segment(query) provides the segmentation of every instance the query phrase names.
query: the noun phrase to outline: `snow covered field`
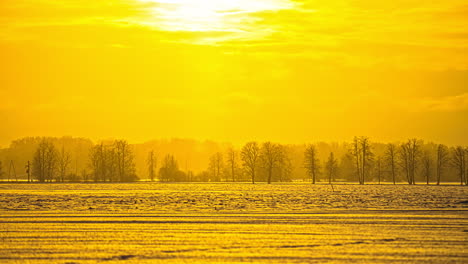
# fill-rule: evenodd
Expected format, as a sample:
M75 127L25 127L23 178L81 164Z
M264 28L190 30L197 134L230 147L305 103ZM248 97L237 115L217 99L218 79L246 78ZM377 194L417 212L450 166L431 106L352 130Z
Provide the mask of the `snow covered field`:
M180 183L170 184L148 183L127 184L0 184L0 263L190 263L250 262L265 263L468 263L468 188L463 186L353 185L334 185L334 192L329 185L291 184L230 184Z

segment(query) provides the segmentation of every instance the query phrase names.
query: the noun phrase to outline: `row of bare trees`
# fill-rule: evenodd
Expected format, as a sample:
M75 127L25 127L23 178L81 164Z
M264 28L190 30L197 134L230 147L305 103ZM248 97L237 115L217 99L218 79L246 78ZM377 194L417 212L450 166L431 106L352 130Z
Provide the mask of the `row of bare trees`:
M292 163L286 147L280 144L269 142L265 142L260 145L256 142L249 142L243 146L240 153L243 169L250 177L252 183L255 183L258 178L258 174L264 174L264 179L269 185L273 180L282 181L290 181L290 177L293 169Z
M356 181L362 184L371 181L399 182L404 181L411 185L423 181L427 184L432 182L438 184L449 181L457 181L461 184L468 185L466 160L468 155L468 148L460 146L448 147L442 144L425 143L421 140L411 139L401 143L393 143L385 144L372 142L366 137L356 137L349 143L338 144L318 143L311 145L283 145L270 142L259 143L252 141L237 149L231 147L222 152L214 148L214 154L205 156L209 164L203 164L196 174L190 171L186 160L184 169L180 169L178 162L173 154L164 156L159 160L154 151L148 153L146 161L149 179L163 181L233 181L267 182L299 180L309 177L312 183L320 181ZM89 181L108 182L133 181L137 179L135 166L136 160L134 150L141 156L134 145L129 145L126 141L121 140L92 144L79 157L77 149L52 138L43 138L26 143L34 146L29 153L19 151L17 155L12 155L5 160L5 153L2 159L13 163L13 159L20 159L27 154L23 161L27 164L32 161L31 166L27 165L34 179L41 182ZM4 167L0 166L0 176L4 171ZM27 174L20 174L19 178L26 178ZM139 164L145 164L144 158Z
M401 173L410 186L416 184L416 175L420 175L425 180L426 184L430 184L434 165L436 173L435 178L436 183L438 186L449 169L454 169L458 175L461 185L468 185L466 160L468 155L468 148L459 146L450 149L446 146L442 144L438 144L434 155L427 150L423 151L423 141L416 139L410 139L405 142L398 145L393 143L386 144L384 155L375 155L371 144L369 138L365 137L355 137L352 143L348 154L352 159L354 164L355 176L359 184L365 184L366 180L370 178L377 178L380 184L384 171L391 175L391 180L395 185ZM315 184L318 176L321 172L321 163L318 157L318 151L314 145L308 145L304 153L304 165L310 178L312 183ZM336 174L338 167L332 151L329 157L325 164L325 173L330 183ZM436 157L434 162L432 156Z
M191 179L189 179L190 173L183 172L183 171L179 169L179 165L177 161L173 155L167 154L169 155L166 155L162 162L162 165L159 171L159 173L160 181L167 182L178 182L191 181Z
M90 156L90 163L91 173L95 182L129 182L137 180L133 153L130 146L126 140L117 140L107 144L101 143L96 145L91 149Z
M247 142L240 151L233 148L227 149L226 153L218 152L211 155L207 170L195 175L191 171L182 172L179 168L176 159L171 155L167 155L164 160L159 171L159 181L181 181L185 180L192 181L210 181L214 182L225 181L231 181L233 182L250 180L253 184L257 181L265 181L269 183L276 181L289 181L292 171L292 164L286 147L282 145L270 142L266 142L262 144L255 142ZM154 159L152 150L148 155L147 161L148 167L148 173L151 179L154 179Z
M95 145L91 150L89 158L92 180L96 182L102 182L106 181L113 182L120 182L133 181L137 179L135 172L134 156L128 143L123 140L117 140L108 144L103 143ZM57 182L89 180L88 173L83 173L81 179L76 175L70 173L71 156L63 146L59 152L52 142L44 138L37 147L33 157L32 166L32 176L40 182L50 182L55 181Z
M225 153L217 152L210 157L207 171L201 173L197 176L195 176L196 180L203 181L250 181L254 183L258 181L264 181L268 183L275 181L290 181L290 177L292 172L292 164L286 147L280 144L269 142L260 143L254 141L246 143L239 151L231 147Z
M429 153L427 150L423 151L423 141L412 139L400 144L389 143L384 145L384 151L375 151L375 145L366 137L355 137L349 147L348 152L339 160L333 151L329 152L328 158L322 163L316 145L307 145L304 154L304 168L313 183L326 180L331 183L348 171L354 170L353 177L360 184L364 184L369 180L381 182L387 180L395 184L403 179L410 184L416 184L416 180L423 178L427 184L435 180L439 185L448 171L457 168L461 184L466 184L466 162L467 148L459 147L450 149L444 145L437 145L437 153ZM214 153L209 159L208 169L196 175L189 171L181 171L174 156L168 155L164 158L161 168L158 173L160 181L250 181L254 183L258 181L264 181L268 183L275 181L290 181L293 167L289 151L287 146L270 142L260 144L256 142L248 142L239 150L229 147L225 153L219 152ZM157 161L152 150L147 156L149 178L153 180L156 176L154 165ZM342 164L348 162L352 165L348 167ZM435 179L433 173L435 167L436 171ZM433 156L437 157L434 162Z
M319 175L320 175L322 166L319 164L321 163L318 157L318 151L314 145L308 145L304 153L304 167L310 177L313 184L315 184ZM327 177L330 184L336 178L338 170L338 161L335 156L334 152L330 152L327 160L324 165L324 173Z
M408 184L416 184L415 176L417 173L419 167L425 182L429 185L432 174L432 167L435 166L436 172L436 185L440 184L444 175L450 167L456 169L462 185L468 185L466 174L466 157L468 154L468 148L458 146L451 149L442 144L437 145L435 163L430 152L422 150L423 141L414 139L410 139L406 142L401 144L399 148L393 144L388 144L388 157L392 162L392 168L394 168L399 164L405 174Z
M466 164L466 163L468 148L456 147L454 150L453 158L452 160L453 164L457 171L459 176L461 185L466 184L464 185L468 185L467 169Z
M33 160L32 175L40 182L51 182L54 180L60 180L57 173L59 168L66 167L66 164L62 164L61 163L59 167L59 160L65 160L65 157L59 157L59 153L55 147L51 142L44 139L39 144L34 155Z
M152 181L155 181L157 177L161 182L176 182L193 181L191 172L184 172L179 168L179 164L174 155L169 154L165 155L161 163L161 167L157 171L157 156L154 150L152 150L148 153L146 163L147 161L147 167L149 179Z
M366 137L354 137L353 142L352 148L350 151L355 160L356 168L356 173L358 178L359 184L365 184L366 175L368 175L369 168L369 164L373 158L373 154L371 150L369 139Z

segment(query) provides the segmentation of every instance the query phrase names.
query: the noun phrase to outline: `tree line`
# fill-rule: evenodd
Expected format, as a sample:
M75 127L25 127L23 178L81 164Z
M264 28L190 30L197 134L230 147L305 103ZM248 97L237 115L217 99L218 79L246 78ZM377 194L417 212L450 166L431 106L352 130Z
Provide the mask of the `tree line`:
M429 185L432 179L438 186L450 170L456 172L461 185L468 185L466 161L468 154L468 148L460 146L449 148L442 144L438 144L435 150L423 150L423 140L414 139L410 139L403 143L399 144L389 143L385 145L385 152L379 156L374 153L368 137L354 137L352 144L346 157L354 163L355 176L356 180L360 184L365 184L367 179L377 179L379 184L383 179L382 175L386 172L391 176L391 183L396 184L398 176L402 175L408 184L412 185L416 184L416 178L417 174ZM314 145L309 145L305 152L305 166L312 182L315 183L317 177L320 173L320 161L317 157L317 151ZM325 164L325 172L328 177L330 184L338 168L333 152L331 152L329 157ZM435 167L436 174L432 175L433 167Z
M466 161L468 154L468 148L460 146L450 148L442 144L437 144L435 149L424 147L424 141L416 139L410 139L400 144L390 143L380 146L380 154L374 153L374 148L369 138L363 136L354 138L347 151L339 160L333 151L329 152L326 160L320 160L317 148L314 144L307 145L303 154L303 167L313 185L319 181L333 183L341 176L340 181L355 181L362 185L369 181L380 183L385 181L395 184L402 180L411 185L416 184L417 180L424 181L427 185L433 182L438 185L446 180L450 173L456 173L461 185L468 185ZM291 156L287 146L270 142L261 143L255 142L248 142L241 149L228 148L225 153L217 152L210 157L208 169L197 174L183 172L179 169L177 160L171 155L165 156L160 172L160 181L202 181L213 182L226 181L237 182L248 181L252 183L259 182L287 182L293 180L292 176L293 168ZM154 181L154 152L150 152L148 161L151 178ZM349 175L345 180L345 175Z
M49 182L74 182L83 181L106 182L129 182L138 180L135 170L134 155L128 142L124 140L116 140L107 144L101 143L92 147L89 154L89 170L83 170L80 176L70 170L72 161L70 152L63 147L59 150L50 139L43 138L40 142L35 150L31 163L28 161L25 167L28 177L28 181ZM0 161L0 175L4 174L1 162Z
M160 145L133 145L124 140L105 141L95 144L83 139L77 141L86 147L76 147L76 139L60 139L74 144L60 144L54 138L25 139L14 142L10 148L10 153L16 153L16 159L23 162L17 167L20 172L24 163L28 179L41 182L127 182L136 181L140 178L153 181L170 182L198 181L203 182L285 182L303 180L313 183L356 182L363 184L370 182L389 183L407 182L412 185L418 182L439 184L442 182L458 180L462 185L468 185L466 158L468 154L468 148L460 146L449 147L442 144L427 143L417 139L412 139L399 143L390 143L384 144L370 141L368 137L353 137L352 142L340 144L318 143L306 145L287 145L276 143L251 141L239 148L229 145L221 149L210 143L202 146L212 146L205 151L212 154L202 157L192 156L192 159L206 159L206 167L197 171L189 165L188 158L181 160L181 150L177 154L171 153L170 149L161 154ZM1 159L8 149L0 150L0 178L11 173L11 165ZM24 147L31 146L33 141L34 149ZM186 147L182 144L182 152ZM30 159L23 158L30 155ZM30 154L24 150L28 149Z

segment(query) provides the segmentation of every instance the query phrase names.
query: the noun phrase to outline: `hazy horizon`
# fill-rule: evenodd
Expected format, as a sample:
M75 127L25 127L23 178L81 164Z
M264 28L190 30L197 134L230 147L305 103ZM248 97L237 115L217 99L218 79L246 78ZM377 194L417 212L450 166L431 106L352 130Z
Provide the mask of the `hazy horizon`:
M159 141L175 141L179 140L188 141L193 141L201 143L207 142L211 142L223 145L231 145L234 147L239 148L246 143L253 141L261 143L262 142L269 142L278 143L284 145L305 145L321 143L334 144L342 144L351 143L354 137L360 136L364 136L368 137L367 135L351 135L345 139L341 140L325 140L317 139L313 140L292 142L276 141L269 139L265 139L251 138L247 140L238 142L209 139L199 139L192 137L179 137L175 136L171 137L157 137L151 138L141 141L132 141L131 139L124 137L113 137L95 138L83 136L61 135L57 136L51 135L42 136L44 135L33 136L29 135L15 138L2 145L0 143L0 149L9 147L13 141L20 140L26 138L51 138L60 139L62 138L81 139L91 140L95 145L101 142L105 142L119 140L124 140L133 145L139 145ZM450 147L459 146L466 146L466 144L458 142L451 144L443 141L431 140L411 135L407 137L395 140L377 140L371 137L368 138L374 143L384 144L391 143L403 143L410 139L414 138L422 141L426 143L443 144Z

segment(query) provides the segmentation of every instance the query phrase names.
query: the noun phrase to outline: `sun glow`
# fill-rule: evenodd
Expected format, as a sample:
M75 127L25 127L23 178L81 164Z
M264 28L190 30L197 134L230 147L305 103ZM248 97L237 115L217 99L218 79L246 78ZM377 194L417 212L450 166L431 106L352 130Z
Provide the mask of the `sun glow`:
M83 0L0 0L0 86L0 146L7 146L15 139L31 136L83 136L96 141L109 138L126 139L134 143L161 138L190 138L234 143L240 145L252 140L302 144L317 141L349 141L356 135L365 135L376 141L405 141L411 135L430 141L451 144L468 144L468 51L468 37L467 0L434 1L420 0L375 1L369 0L105 0L98 1ZM7 173L10 158L2 160Z
M248 15L255 12L270 11L292 8L294 4L288 0L141 0L139 1L154 3L153 12L154 16L157 21L157 26L164 30L177 31L217 31L240 32L245 31L240 23L250 19Z

